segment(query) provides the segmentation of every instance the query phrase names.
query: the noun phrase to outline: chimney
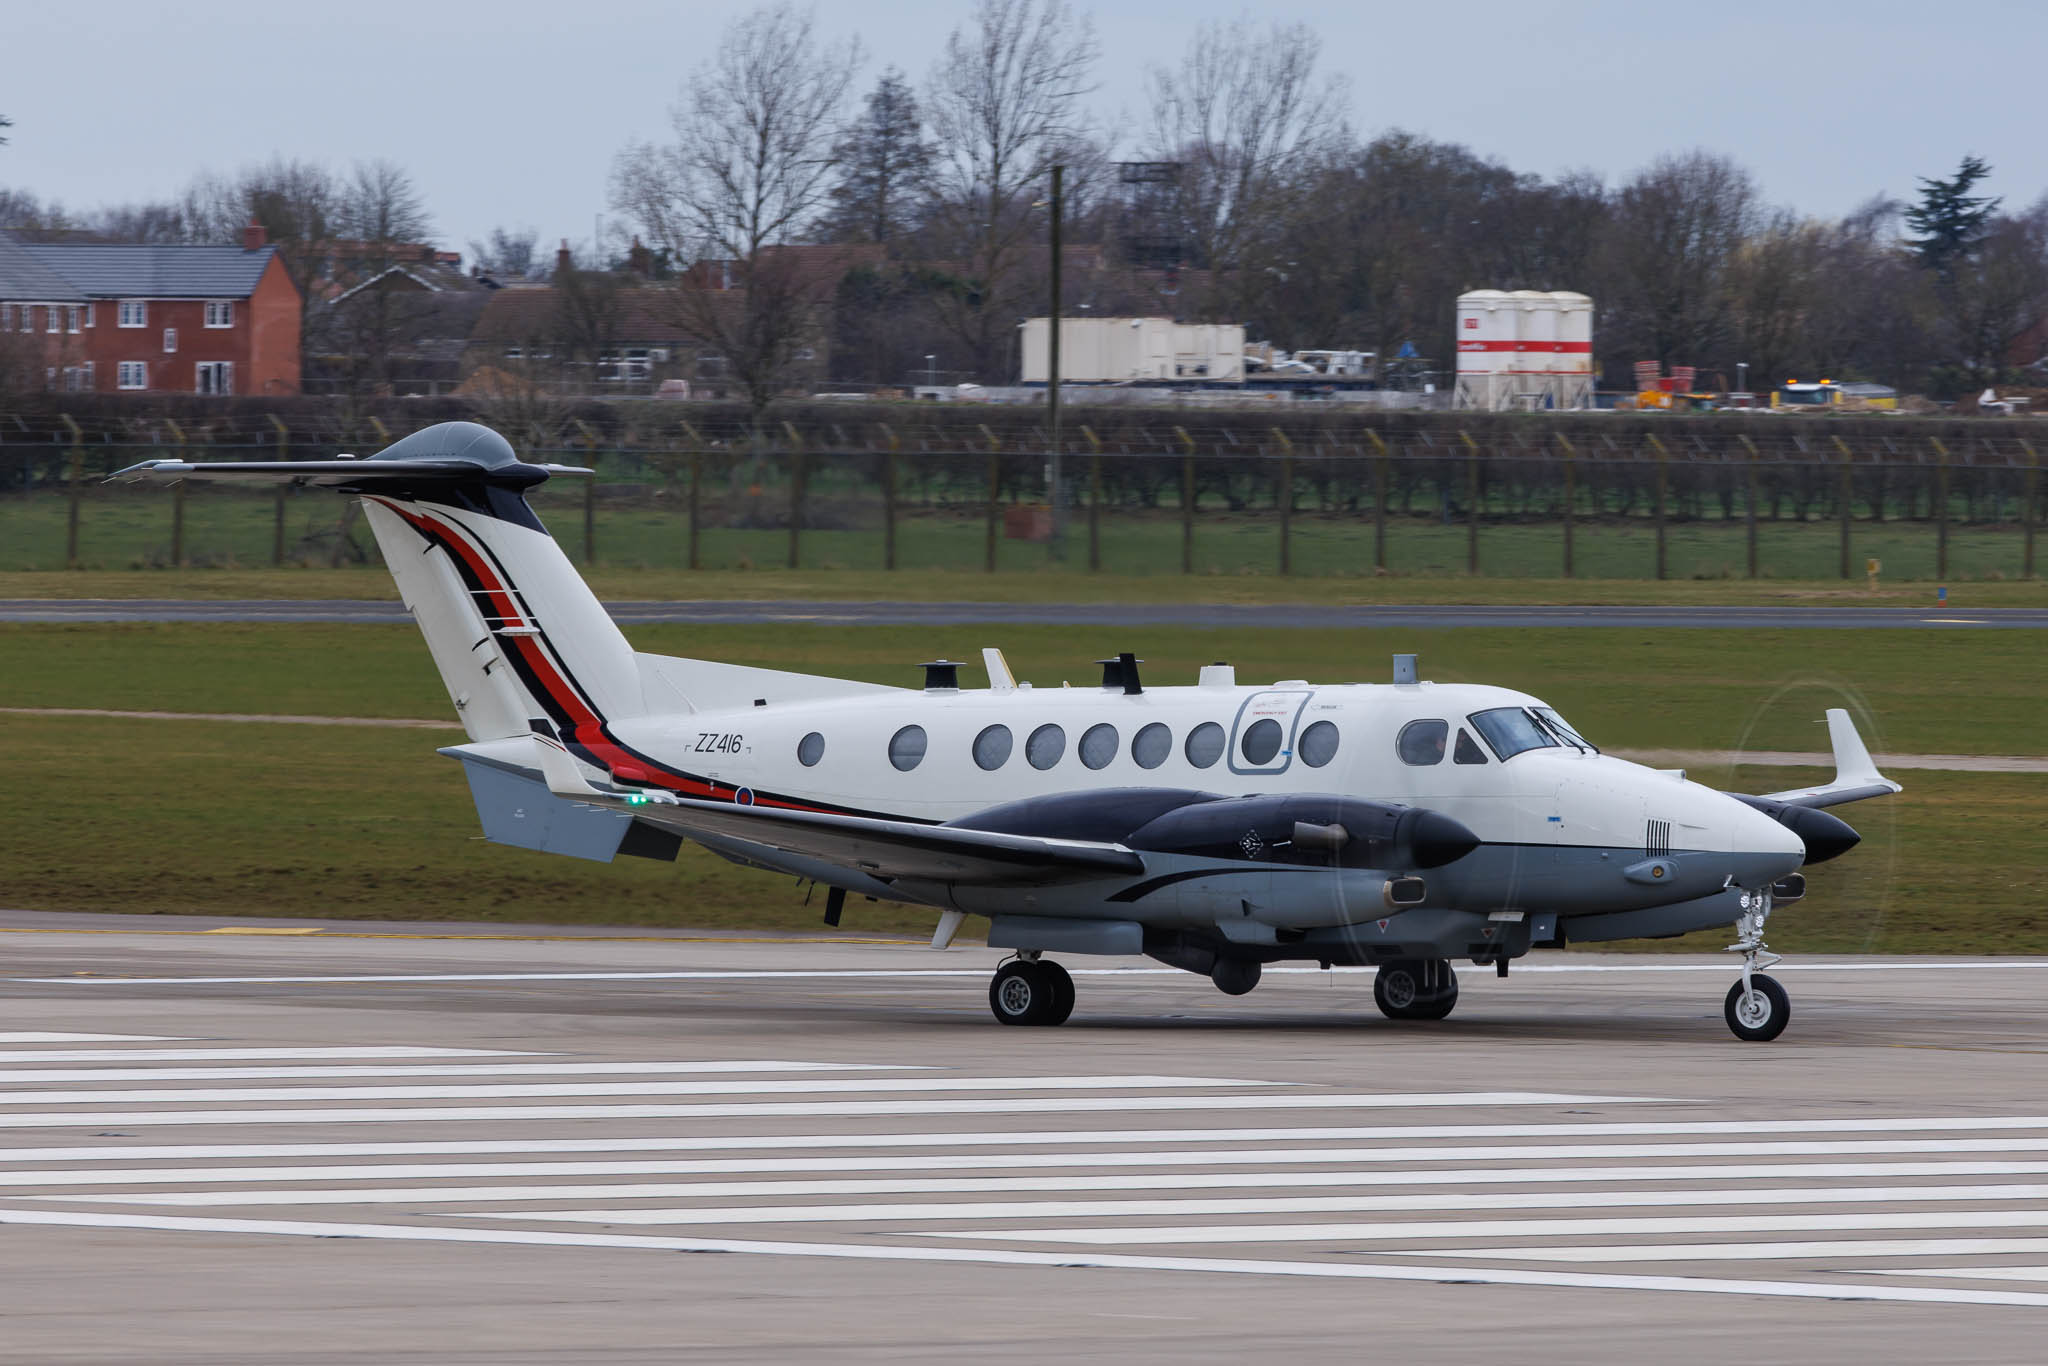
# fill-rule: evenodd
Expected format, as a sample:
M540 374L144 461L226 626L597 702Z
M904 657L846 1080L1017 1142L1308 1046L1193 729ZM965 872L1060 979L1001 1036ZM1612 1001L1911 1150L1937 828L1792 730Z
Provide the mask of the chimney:
M555 270L558 275L573 272L573 258L566 238L560 240L560 245L556 254Z
M242 240L245 251L257 251L267 244L267 234L265 229L253 215L249 222L243 229Z
M635 234L628 255L628 270L643 279L651 278L652 268L652 257L649 251Z

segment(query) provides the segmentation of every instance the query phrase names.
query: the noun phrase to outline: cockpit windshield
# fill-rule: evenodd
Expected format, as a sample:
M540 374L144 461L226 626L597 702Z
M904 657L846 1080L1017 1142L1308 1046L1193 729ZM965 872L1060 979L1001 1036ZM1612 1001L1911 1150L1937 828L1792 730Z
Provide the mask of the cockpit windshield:
M1501 707L1473 713L1469 719L1502 761L1527 750L1545 747L1557 747L1559 742L1527 709L1520 707Z
M1598 749L1587 741L1552 708L1539 706L1533 709L1537 717L1565 743L1591 753L1600 753Z

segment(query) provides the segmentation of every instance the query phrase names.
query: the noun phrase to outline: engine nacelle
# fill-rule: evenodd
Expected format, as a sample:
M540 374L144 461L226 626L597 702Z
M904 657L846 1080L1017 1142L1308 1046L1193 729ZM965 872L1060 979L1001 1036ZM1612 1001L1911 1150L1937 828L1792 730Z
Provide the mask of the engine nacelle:
M1348 868L1427 869L1451 863L1480 845L1479 837L1460 822L1429 809L1322 794L1229 797L1170 809L1127 835L1122 842L1135 850L1213 858Z

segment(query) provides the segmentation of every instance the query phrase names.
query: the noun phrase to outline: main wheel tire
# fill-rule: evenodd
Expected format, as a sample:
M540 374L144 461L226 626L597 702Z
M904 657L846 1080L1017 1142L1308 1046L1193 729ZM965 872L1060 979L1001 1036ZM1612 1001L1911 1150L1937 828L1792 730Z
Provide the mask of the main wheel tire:
M1448 1016L1456 1003L1458 990L1455 973L1446 960L1406 960L1383 965L1376 976L1374 986L1375 1003L1385 1017L1400 1020L1437 1020Z
M1070 1016L1075 1000L1075 992L1071 977L1062 966L1049 961L1014 960L1003 965L992 979L989 996L992 1013L1002 1024L1032 1026L1061 1024Z
M1043 978L1049 985L1048 1008L1045 1015L1036 1023L1051 1026L1063 1024L1070 1017L1076 1002L1076 990L1072 977L1061 964L1048 960L1040 960L1037 965Z
M1789 1021L1790 1008L1788 995L1780 984L1770 976L1752 973L1749 979L1750 989L1745 993L1743 980L1732 984L1725 1000L1724 1015L1729 1028L1740 1040L1761 1042L1773 1040L1783 1032Z

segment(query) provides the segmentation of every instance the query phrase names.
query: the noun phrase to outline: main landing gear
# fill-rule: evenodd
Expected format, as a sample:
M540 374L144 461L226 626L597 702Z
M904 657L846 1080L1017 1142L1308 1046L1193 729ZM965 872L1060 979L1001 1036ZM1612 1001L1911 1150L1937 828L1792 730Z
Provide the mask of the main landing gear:
M1724 1003L1724 1016L1733 1034L1746 1041L1771 1041L1781 1034L1789 1021L1789 997L1779 982L1759 970L1780 961L1780 956L1770 952L1763 941L1763 930L1772 908L1772 890L1768 888L1741 892L1742 914L1738 922L1739 941L1727 950L1745 955L1741 979L1732 985Z
M1374 999L1380 1011L1388 1018L1399 1020L1440 1020L1450 1015L1458 996L1457 978L1450 963L1442 959L1397 960L1381 966L1375 978Z
M1060 964L1041 958L1034 953L1005 962L994 975L989 990L990 1009L997 1020L1006 1025L1059 1025L1068 1019L1074 1007L1076 994L1072 978Z

